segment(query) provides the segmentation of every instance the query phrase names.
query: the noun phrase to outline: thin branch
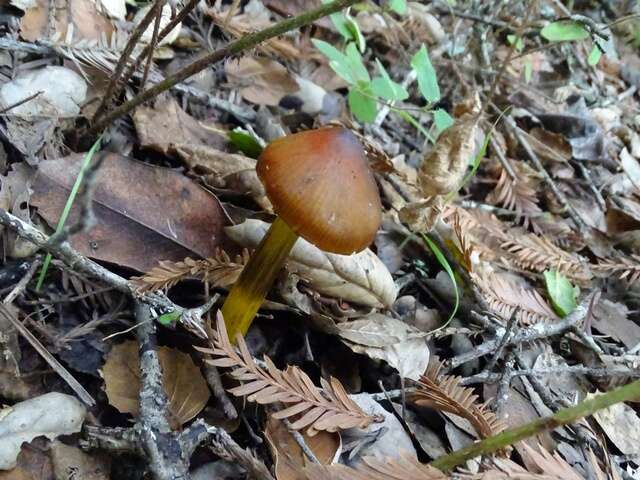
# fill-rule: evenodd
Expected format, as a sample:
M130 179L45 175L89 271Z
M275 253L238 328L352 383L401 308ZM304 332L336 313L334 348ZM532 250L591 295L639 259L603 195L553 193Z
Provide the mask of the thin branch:
M334 0L315 9L292 18L286 19L272 26L258 32L244 36L220 49L205 55L174 74L141 93L126 103L106 114L91 127L88 133L93 134L99 132L107 126L114 120L126 114L142 103L169 89L180 82L205 69L227 58L231 57L256 46L265 41L311 23L323 17L334 13L358 2L360 0Z

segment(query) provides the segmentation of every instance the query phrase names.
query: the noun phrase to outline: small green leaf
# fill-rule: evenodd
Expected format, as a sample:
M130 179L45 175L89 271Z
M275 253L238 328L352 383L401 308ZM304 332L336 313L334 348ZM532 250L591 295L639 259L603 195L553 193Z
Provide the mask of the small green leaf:
M508 34L510 35L507 35L507 40L510 45L514 45L515 42L515 47L516 51L521 52L524 48L524 43L522 39L522 38L512 34Z
M556 312L562 317L569 315L577 306L577 301L578 289L574 287L567 278L556 270L544 271L544 275L547 291L553 307Z
M259 156L263 149L259 142L248 132L241 128L237 128L232 131L228 132L228 136L230 143L244 154L252 158L256 158Z
M557 21L549 24L542 29L540 33L542 37L551 42L576 41L583 40L589 37L589 33L582 24L574 21Z
M454 120L445 110L441 109L436 109L433 113L437 137L445 130L454 124Z
M348 96L348 103L352 113L353 113L357 120L364 123L370 123L374 121L377 114L378 108L377 104L374 98L370 98L374 95L369 85L363 85L361 89L355 88L350 89Z
M594 45L588 57L588 64L591 66L596 66L599 61L602 55L602 51L598 45L594 44Z
M411 61L411 65L417 75L419 89L424 98L430 103L438 101L440 98L440 91L436 74L428 55L426 47L423 44L420 49L413 57Z
M163 325L169 325L171 324L180 318L181 314L179 312L173 311L161 315L157 317L157 321Z
M388 5L390 9L399 15L405 15L407 11L407 5L406 0L389 0Z
M455 294L455 302L454 307L447 321L440 327L436 331L445 328L453 319L459 307L460 296L459 295L459 291L455 275L451 267L446 258L437 245L426 235L422 234L423 239L431 250L438 261L448 275L453 285Z
M316 39L312 39L312 42L317 49L330 60L329 65L341 78L351 84L356 84L356 79L353 74L350 65L350 61L347 56L328 43L324 41Z
M349 66L353 75L353 78L355 78L356 82L367 82L367 83L371 81L369 74L363 62L362 57L357 47L354 43L349 43L346 47L345 51Z
M408 97L408 93L404 87L391 79L381 62L376 57L376 63L381 76L373 79L371 85L373 91L375 95L391 101L404 100Z

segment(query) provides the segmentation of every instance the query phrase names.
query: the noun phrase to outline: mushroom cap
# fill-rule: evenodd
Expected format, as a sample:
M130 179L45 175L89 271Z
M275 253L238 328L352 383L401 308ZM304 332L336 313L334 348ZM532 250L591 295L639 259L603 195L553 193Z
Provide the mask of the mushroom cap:
M298 133L275 140L264 149L258 160L256 169L275 211L289 226L296 233L323 250L347 255L365 249L372 241L381 222L381 202L376 184L368 165L363 147L353 133L343 127L327 127Z

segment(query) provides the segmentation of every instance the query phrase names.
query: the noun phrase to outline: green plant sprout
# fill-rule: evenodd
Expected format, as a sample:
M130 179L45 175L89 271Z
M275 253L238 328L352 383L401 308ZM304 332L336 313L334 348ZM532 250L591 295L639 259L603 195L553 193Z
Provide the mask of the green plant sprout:
M85 174L88 169L93 157L100 147L102 136L100 136L92 146L85 156L83 160L78 174L58 222L55 233L58 234L62 232L74 202L83 180ZM39 291L43 284L49 266L53 256L49 253L46 256L41 269L36 286L36 290Z
M587 60L589 65L594 66L598 63L602 55L605 51L604 39L600 33L587 23L577 20L572 19L570 20L562 20L553 22L547 25L540 31L540 35L548 41L553 43L582 41L591 38L593 45Z
M444 255L437 245L426 235L422 234L423 240L433 253L436 258L448 275L454 287L455 299L454 307L447 321L442 325L428 333L433 333L441 330L447 327L456 315L459 305L460 298L458 285L452 268Z

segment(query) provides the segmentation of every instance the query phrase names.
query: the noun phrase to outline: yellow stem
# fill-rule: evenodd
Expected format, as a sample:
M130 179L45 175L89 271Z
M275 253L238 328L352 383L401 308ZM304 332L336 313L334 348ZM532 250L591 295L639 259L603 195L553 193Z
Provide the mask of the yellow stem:
M278 216L265 235L234 285L221 309L230 340L234 342L238 332L245 336L254 318L290 251L298 237L296 233Z

